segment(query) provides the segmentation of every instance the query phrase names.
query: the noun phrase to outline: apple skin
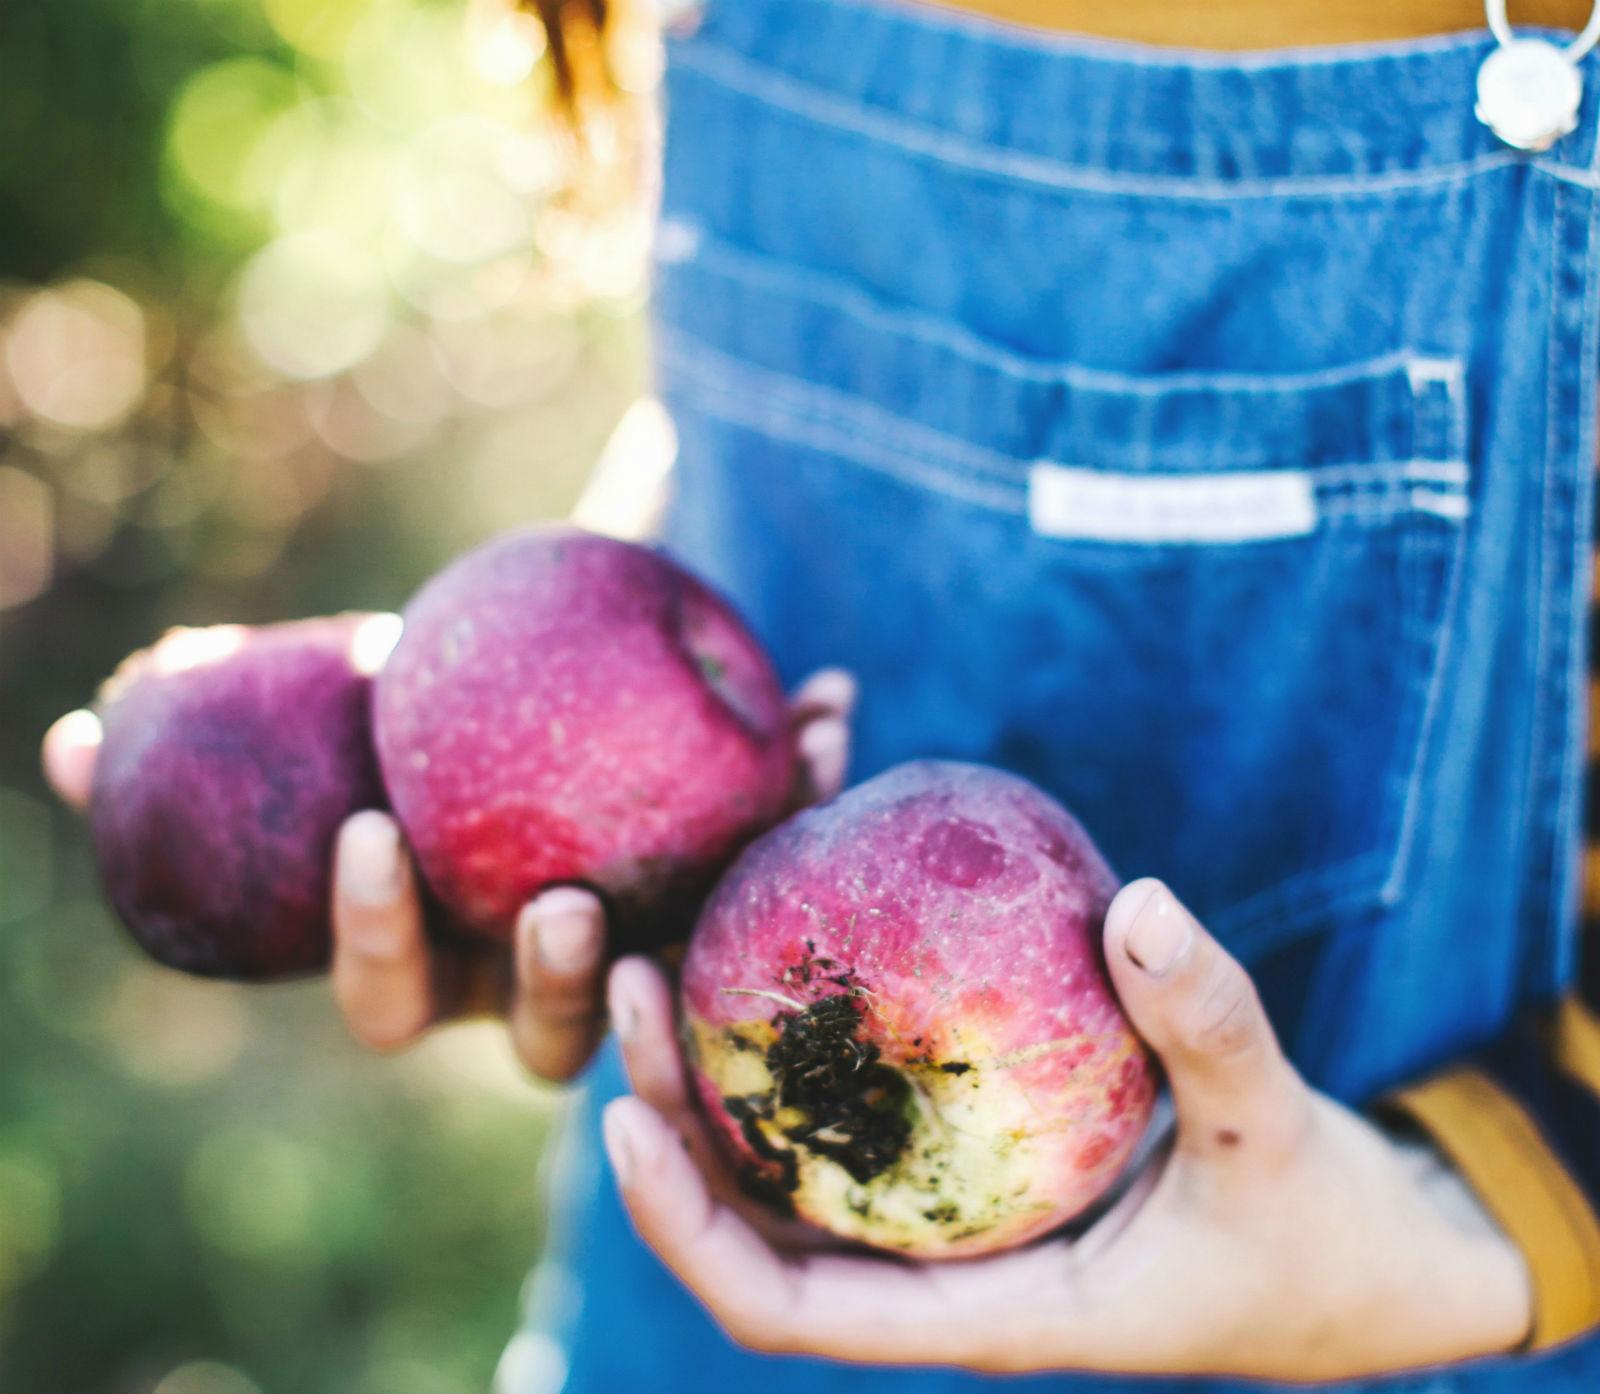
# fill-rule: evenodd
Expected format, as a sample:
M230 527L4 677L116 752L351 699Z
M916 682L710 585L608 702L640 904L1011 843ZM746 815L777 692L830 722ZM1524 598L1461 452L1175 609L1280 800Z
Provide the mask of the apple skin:
M1101 945L1104 915L1119 884L1081 826L1055 802L1023 779L976 765L927 761L901 765L784 824L749 847L722 880L696 926L682 970L681 996L692 1081L748 1192L848 1239L923 1259L974 1256L1027 1242L1078 1215L1109 1187L1137 1144L1152 1114L1156 1081L1151 1059L1120 1010L1105 973Z
M716 876L747 841L781 817L793 787L796 757L784 693L765 653L722 599L655 550L560 526L510 534L461 557L422 588L405 610L405 631L375 687L375 738L391 802L430 888L465 931L506 941L522 905L551 884L575 883L596 889L607 903L613 948L643 948L683 937Z
M330 956L329 904L334 843L339 826L351 813L385 805L370 734L371 672L393 641L399 619L392 615L348 614L251 628L237 625L175 630L125 661L101 691L98 706L103 732L91 788L90 829L105 894L137 942L158 962L197 975L263 982L324 969Z

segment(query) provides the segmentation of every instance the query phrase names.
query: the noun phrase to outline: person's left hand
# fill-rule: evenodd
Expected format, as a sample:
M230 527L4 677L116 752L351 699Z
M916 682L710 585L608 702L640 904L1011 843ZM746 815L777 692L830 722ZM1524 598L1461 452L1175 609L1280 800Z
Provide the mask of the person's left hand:
M1177 1117L1176 1140L1087 1233L981 1259L919 1264L864 1252L781 1251L731 1203L705 1128L690 1103L674 1031L671 989L658 968L639 958L624 960L613 969L610 1001L637 1097L613 1101L604 1119L607 1145L626 1205L640 1234L737 1342L758 1350L819 1355L855 1362L949 1365L994 1372L1057 1370L1213 1374L1301 1381L1357 1377L1511 1350L1531 1323L1531 1292L1523 1260L1458 1179L1425 1149L1400 1146L1353 1112L1307 1087L1284 1057L1247 974L1159 882L1144 880L1127 886L1112 904L1105 926L1105 956L1124 1009L1166 1068Z

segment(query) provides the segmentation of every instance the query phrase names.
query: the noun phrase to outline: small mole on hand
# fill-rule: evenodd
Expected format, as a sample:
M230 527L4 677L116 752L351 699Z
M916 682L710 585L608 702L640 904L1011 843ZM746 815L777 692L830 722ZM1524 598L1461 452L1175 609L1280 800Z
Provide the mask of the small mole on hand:
M1215 1140L1219 1146L1230 1148L1237 1147L1242 1141L1241 1134L1233 1129L1219 1129L1215 1135Z

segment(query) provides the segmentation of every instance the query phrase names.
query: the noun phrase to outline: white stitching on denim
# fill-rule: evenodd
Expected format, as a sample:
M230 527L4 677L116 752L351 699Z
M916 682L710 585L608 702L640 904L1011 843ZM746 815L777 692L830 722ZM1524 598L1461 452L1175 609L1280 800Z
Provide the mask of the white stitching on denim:
M1155 396L1175 391L1288 395L1324 388L1336 388L1390 373L1405 373L1411 381L1440 381L1456 392L1465 367L1461 359L1422 354L1402 349L1330 368L1278 374L1193 370L1138 376L1057 359L1028 358L931 314L891 305L824 272L795 267L768 256L741 251L702 228L696 227L700 250L692 262L693 268L731 281L830 306L849 318L877 327L896 337L944 348L966 360L992 366L1020 380L1128 395Z
M1574 490L1576 503L1587 506L1576 512L1568 595L1567 729L1563 754L1577 757L1563 759L1560 800L1555 822L1556 852L1552 858L1550 899L1556 909L1541 956L1540 969L1548 981L1561 978L1564 968L1570 972L1580 890L1578 849L1582 812L1586 703L1587 654L1588 594L1593 582L1594 435L1595 421L1594 376L1597 301L1595 212L1586 206L1579 215L1589 223L1584 254L1584 310L1579 337L1580 410L1573 449L1582 480ZM1552 314L1551 339L1555 340L1558 316ZM1559 246L1560 221L1557 217L1556 239Z
M1567 879L1572 868L1563 833L1572 825L1578 785L1575 763L1566 759L1573 715L1584 676L1574 668L1575 655L1569 649L1566 666L1557 678L1548 658L1550 637L1559 631L1555 624L1557 588L1553 580L1555 548L1551 544L1565 520L1565 511L1554 507L1557 477L1565 470L1566 460L1556 449L1560 427L1559 402L1561 319L1560 280L1567 200L1565 188L1558 188L1553 208L1550 282L1552 296L1547 337L1546 374L1547 421L1544 516L1545 529L1540 550L1540 697L1547 689L1558 694L1567 718L1558 754L1542 753L1543 732L1552 723L1536 722L1535 760L1540 761L1540 781L1534 786L1536 794L1553 764L1556 799L1546 822L1551 850L1544 900L1545 928L1566 903ZM1573 597L1562 596L1561 619L1571 615L1565 603ZM1593 524L1574 523L1574 531ZM1578 580L1574 575L1568 585L1575 588Z
M1464 487L1469 481L1469 472L1465 460L1410 459L1384 462L1382 467L1395 471L1395 477L1405 482L1428 483ZM1373 468L1373 463L1326 464L1315 468L1319 481L1335 482L1346 470L1359 475Z
M1592 586L1596 562L1593 525L1597 500L1596 471L1587 465L1596 458L1596 397L1600 390L1593 371L1600 353L1600 237L1596 236L1594 207L1584 210L1589 223L1585 262L1585 295L1579 363L1585 365L1577 447L1581 482L1578 493L1580 527L1575 542L1578 563L1573 580L1577 623L1585 626L1574 656L1575 682L1586 684L1577 690L1588 694L1585 670L1590 657L1587 640L1588 609L1585 588ZM1547 971L1552 981L1572 972L1577 946L1577 915L1573 913L1581 895L1576 838L1567 842L1569 862L1566 910L1558 922L1559 939L1553 946ZM1574 722L1581 724L1590 716L1587 700L1574 701ZM1577 749L1581 751L1587 732L1580 729ZM1600 139L1596 142L1595 159L1600 164ZM1582 818L1581 804L1574 817Z
M924 489L1009 514L1025 514L1027 494L1024 472L1030 462L972 446L853 398L766 370L715 361L722 356L696 345L695 349L669 350L663 355L673 363L681 385L709 415L840 457ZM1458 522L1465 516L1465 495L1448 492L1448 485L1464 486L1468 477L1465 461L1344 462L1308 468L1317 487L1319 517L1371 522L1421 510ZM975 457L985 459L984 478L966 478L959 471ZM1440 486L1429 490L1386 487L1428 481ZM1355 492L1362 487L1384 489L1381 494ZM1461 512L1442 500L1460 499ZM921 437L921 450L908 442ZM999 479L986 472L998 466Z
M706 375L680 374L679 385L695 397L701 410L726 421L827 452L939 494L944 494L1002 512L1020 514L1025 512L1025 494L1019 482L964 477L953 461L927 457L906 446L890 447L824 412L804 413L774 396L752 393Z
M1376 499L1329 499L1319 501L1319 516L1323 518L1337 518L1363 522L1376 522L1414 513L1424 513L1452 523L1460 523L1470 515L1470 501L1463 496L1425 496L1419 501L1417 491L1398 491L1386 494Z
M871 138L909 154L983 175L1051 189L1110 195L1201 201L1276 197L1351 198L1444 186L1521 163L1555 173L1547 163L1508 149L1423 169L1364 175L1329 175L1222 181L1178 175L1133 175L1093 169L973 141L852 100L764 66L700 37L674 49L673 63L694 70L731 91L756 98L816 124Z
M757 396L788 407L792 414L822 419L865 436L877 435L879 441L900 452L983 474L1000 484L1010 483L1021 465L1017 457L987 449L886 410L869 401L767 369L751 368L677 330L658 335L659 356L676 364L710 386L727 393Z
M1023 493L998 484L986 487L936 467L925 466L909 455L880 448L829 423L818 421L808 422L787 413L763 410L734 394L721 394L713 391L700 395L699 407L709 415L858 464L936 494L954 498L1000 512L1020 515L1026 513Z
M1536 594L1534 700L1531 714L1528 759L1529 816L1519 823L1518 863L1527 867L1528 848L1535 844L1534 829L1541 821L1537 803L1545 782L1546 760L1542 753L1545 738L1547 697L1550 591L1549 571L1553 530L1552 480L1556 471L1557 372L1556 356L1559 316L1552 306L1545 333L1545 396L1546 424L1539 504L1539 535ZM1559 279L1559 258L1566 184L1556 185L1549 237L1548 283L1554 294ZM1534 884L1530 874L1519 912L1519 932L1526 933ZM1554 837L1554 828L1539 835Z
M1422 781L1427 778L1445 686L1445 673L1453 646L1454 622L1466 564L1467 531L1464 525L1473 503L1465 491L1412 490L1411 503L1457 524L1445 557L1447 570L1435 620L1415 637L1419 648L1433 659L1416 724L1416 744L1400 798L1400 822L1395 830L1394 856L1378 897L1389 907L1399 902L1408 879L1422 817ZM1444 359L1436 370L1411 375L1415 432L1421 435L1423 422L1439 416L1434 387L1445 385L1444 437L1446 450L1467 450L1466 362ZM1413 543L1408 544L1408 559L1415 568L1422 564ZM1462 489L1468 484L1466 466L1462 466Z
M1600 188L1600 172L1562 165L1542 159L1531 161L1533 168L1562 182L1592 191Z
M1419 392L1424 385L1442 384L1452 396L1460 390L1464 375L1464 360L1458 357L1436 357L1419 355L1410 360L1407 369L1414 392Z
M1464 494L1454 494L1431 490L1414 489L1409 492L1409 501L1412 508L1452 520L1461 520L1468 516L1470 509L1470 501Z
M1020 476L1031 461L985 448L898 415L861 398L765 368L757 368L730 358L681 330L661 328L658 355L711 390L738 399L762 400L785 408L790 415L820 421L855 438L874 438L875 450L915 459L936 469L970 470L985 476L984 482L1002 488L1021 488ZM1463 460L1403 460L1389 461L1335 461L1309 467L1324 490L1380 486L1394 482L1413 482L1462 487L1468 482Z
M1422 814L1422 788L1431 757L1432 735L1442 705L1446 670L1453 645L1455 611L1463 582L1467 530L1460 526L1452 529L1453 541L1445 556L1448 569L1436 618L1429 628L1435 639L1431 647L1432 664L1415 733L1416 748L1401 797L1401 816L1388 876L1380 892L1380 900L1389 906L1398 903L1408 876ZM1428 632L1417 639L1428 653ZM1467 515L1465 510L1459 515L1448 520L1462 523ZM1463 497L1460 502L1470 510L1470 501Z
M1258 954L1280 942L1293 939L1306 925L1352 905L1368 905L1381 891L1381 882L1390 862L1390 854L1381 850L1358 852L1333 865L1313 867L1279 881L1226 908L1207 914L1208 929L1226 940L1241 957Z

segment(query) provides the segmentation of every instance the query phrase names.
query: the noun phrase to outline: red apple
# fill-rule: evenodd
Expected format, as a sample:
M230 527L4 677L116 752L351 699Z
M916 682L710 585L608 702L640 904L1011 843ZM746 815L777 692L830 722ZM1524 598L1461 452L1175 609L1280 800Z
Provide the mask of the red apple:
M975 1255L1022 1243L1080 1214L1115 1179L1150 1119L1154 1096L1153 1065L1113 998L1101 955L1101 925L1118 883L1079 823L1023 779L972 764L919 762L896 767L825 805L796 816L750 846L721 881L695 928L683 969L682 992L693 1080L747 1190L842 1236L923 1259Z
M464 556L428 583L406 608L404 633L375 687L375 740L391 801L430 888L465 928L494 939L507 938L520 907L542 889L557 883L584 883L607 899L617 944L638 947L682 934L715 876L746 841L781 816L791 789L796 761L784 695L767 656L726 604L690 575L656 551L561 527L508 535Z
M327 964L331 943L328 916L333 844L339 826L352 812L385 804L370 737L371 674L391 645L399 624L397 616L353 614L253 628L234 626L175 630L122 665L99 697L103 737L93 777L89 823L106 895L137 941L163 964L199 974L259 981L311 972Z

